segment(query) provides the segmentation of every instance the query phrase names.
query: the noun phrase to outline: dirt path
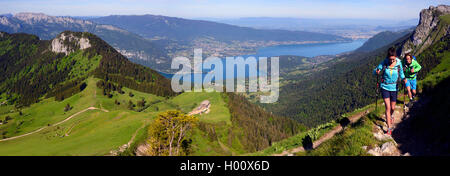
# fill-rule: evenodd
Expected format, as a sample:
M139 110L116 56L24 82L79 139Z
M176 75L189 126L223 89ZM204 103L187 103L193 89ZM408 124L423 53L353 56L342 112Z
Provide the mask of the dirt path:
M89 110L100 110L106 112L110 112L107 110L103 109L99 109L95 107L89 107L85 109L76 113L61 121L50 126L55 126L56 126L61 124L75 117L80 114ZM38 132L44 129L49 127L49 126L45 126L37 130L24 134L17 136L12 137L4 139L1 139L0 142L5 141L11 140L27 136Z
M336 134L342 131L343 129L341 125L334 127L332 130L326 133L317 140L313 142L313 148L317 148L319 146L324 142L330 139ZM305 151L305 150L302 145L299 147L288 150L286 150L279 154L273 154L273 156L286 156L303 151ZM350 124L354 123L360 119L362 117L372 110L373 109L370 109L363 111L356 114L350 117L349 116Z
M131 146L131 144L134 140L136 136L141 129L145 128L149 121L144 121L141 127L136 130L129 141L125 144L121 145L117 150L112 150L105 156L117 156L118 154L123 152ZM146 146L146 143L136 147L138 148L143 145ZM137 156L139 156L138 154Z
M129 147L134 140L139 131L147 125L147 121L145 121L141 127L136 130L132 136L132 137L128 142L127 144Z

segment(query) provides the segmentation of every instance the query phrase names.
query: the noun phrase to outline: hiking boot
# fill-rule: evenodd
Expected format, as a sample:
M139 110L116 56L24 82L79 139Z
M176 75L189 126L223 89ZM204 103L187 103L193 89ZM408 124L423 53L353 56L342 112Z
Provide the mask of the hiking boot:
M391 136L392 134L392 129L390 128L388 128L387 132L384 134Z

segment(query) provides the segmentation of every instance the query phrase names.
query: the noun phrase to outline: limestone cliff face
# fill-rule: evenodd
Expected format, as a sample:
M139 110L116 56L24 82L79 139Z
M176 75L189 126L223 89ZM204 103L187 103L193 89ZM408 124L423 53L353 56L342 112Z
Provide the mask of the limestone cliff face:
M78 36L77 36L72 33L68 32L64 32L57 36L56 38L52 40L51 45L51 49L53 52L60 53L64 53L67 55L76 50L81 49L85 49L91 47L91 45L88 38L83 36L84 35Z
M440 5L436 7L431 6L427 9L423 9L420 13L420 20L418 25L413 33L411 37L403 46L401 54L402 58L406 53L412 53L416 55L421 52L433 43L436 39L438 40L442 37L450 33L450 25L440 20L441 16L450 14L450 6L446 5Z

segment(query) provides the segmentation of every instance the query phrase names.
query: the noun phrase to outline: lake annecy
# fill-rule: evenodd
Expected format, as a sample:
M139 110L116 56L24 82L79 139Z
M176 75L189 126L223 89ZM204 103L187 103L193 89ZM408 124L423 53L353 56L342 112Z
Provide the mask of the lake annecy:
M360 40L355 40L351 42L339 43L328 43L306 44L282 45L273 46L261 48L257 50L256 56L264 56L268 57L272 56L289 55L303 56L308 57L313 57L321 55L335 55L340 53L352 51L362 46L367 39L358 39Z
M352 51L362 46L367 39L361 39L357 40L353 40L352 42L338 43L328 43L306 44L280 45L260 48L259 47L256 54L242 56L246 58L250 56L255 56L258 60L258 57L268 57L286 55L293 55L298 56L313 57L323 55L334 55L346 52ZM161 73L164 77L171 78L173 74ZM205 72L202 77L208 73L206 69ZM226 58L221 58L224 63ZM225 71L228 69L224 69ZM225 67L225 62L224 65ZM196 82L198 81L193 81Z

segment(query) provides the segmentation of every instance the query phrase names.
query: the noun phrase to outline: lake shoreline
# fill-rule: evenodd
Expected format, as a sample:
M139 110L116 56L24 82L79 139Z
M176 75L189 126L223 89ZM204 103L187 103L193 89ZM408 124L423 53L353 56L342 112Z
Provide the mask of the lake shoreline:
M231 56L234 57L241 57L245 58L253 56L257 59L260 57L268 57L291 56L296 56L309 58L320 57L335 57L339 55L351 52L362 46L367 39L357 39L359 40L354 40L350 42L321 43L296 44L283 45L279 45L259 48L256 54L237 56ZM170 80L174 74L174 73L157 72ZM219 58L225 63L226 58Z

